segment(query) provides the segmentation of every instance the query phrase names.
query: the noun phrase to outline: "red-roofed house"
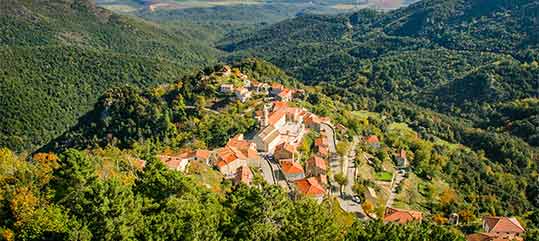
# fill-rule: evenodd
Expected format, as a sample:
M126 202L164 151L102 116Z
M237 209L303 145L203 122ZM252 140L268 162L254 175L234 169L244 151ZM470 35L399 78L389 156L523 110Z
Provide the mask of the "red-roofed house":
M379 148L380 146L380 141L378 137L374 135L370 135L372 136L367 137L366 142L370 145L374 147Z
M315 138L315 143L316 151L317 149L319 155L325 158L329 157L329 145L327 137L324 135L322 135L322 136L316 139Z
M242 166L237 169L235 179L234 177L234 181L236 184L243 183L249 185L251 184L253 178L253 174L248 166Z
M312 155L306 162L306 166L307 176L313 176L326 175L327 171L326 160L316 155Z
M184 152L182 153L174 156L164 155L159 155L157 156L168 168L173 170L178 171L184 172L189 162L193 157L191 152Z
M291 100L292 98L292 92L288 89L285 88L276 95L276 97L278 100L286 102Z
M407 154L405 150L403 149L401 149L400 152L399 152L395 155L395 159L397 167L406 167L408 163L407 162Z
M295 153L296 153L296 149L294 146L287 143L281 143L275 148L274 157L279 160L282 159L294 159Z
M504 217L493 217L489 216L483 218L483 225L484 233L480 233L474 234L467 236L467 240L471 241L482 240L489 240L487 241L496 240L521 240L523 239L519 236L525 232L525 230L520 223L516 218Z
M467 235L466 238L467 241L523 241L525 240L521 237L515 237L510 239L503 237L498 236L497 234L487 233L475 233L473 234Z
M238 168L242 166L247 166L249 160L255 160L259 158L257 153L255 144L245 140L240 136L233 138L229 140L226 146L217 151L215 164L223 175L228 176L233 176Z
M421 212L394 208L388 207L385 211L384 218L384 222L394 222L402 224L405 224L412 221L418 221L420 222L422 220L423 216Z
M301 179L294 182L296 189L297 193L302 196L313 198L314 198L320 201L322 200L326 192L325 188L323 187L315 177L311 177L309 178Z
M304 178L305 176L304 170L300 163L295 162L291 159L285 159L279 161L281 168L281 170L284 176L287 181L293 181Z
M271 95L277 96L275 95L277 95L283 91L284 87L282 84L278 83L273 83L272 82L270 91Z

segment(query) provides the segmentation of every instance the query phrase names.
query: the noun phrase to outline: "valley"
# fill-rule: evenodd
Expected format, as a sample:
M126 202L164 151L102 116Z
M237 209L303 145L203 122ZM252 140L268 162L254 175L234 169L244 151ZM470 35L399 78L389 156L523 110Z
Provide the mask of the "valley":
M539 0L504 0L340 1L304 1L48 0L5 0L0 9L0 240L329 240L536 241L539 237Z

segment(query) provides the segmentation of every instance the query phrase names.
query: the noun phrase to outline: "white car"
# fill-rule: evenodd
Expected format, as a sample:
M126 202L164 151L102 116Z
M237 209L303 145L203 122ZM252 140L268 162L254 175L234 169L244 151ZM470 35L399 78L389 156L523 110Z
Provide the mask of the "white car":
M352 201L358 204L362 203L361 202L361 200L359 196L353 196L352 199Z

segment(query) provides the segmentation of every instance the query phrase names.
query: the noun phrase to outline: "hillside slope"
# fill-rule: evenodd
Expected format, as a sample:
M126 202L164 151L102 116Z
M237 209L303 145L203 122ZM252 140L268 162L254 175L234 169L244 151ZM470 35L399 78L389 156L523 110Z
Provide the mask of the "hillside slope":
M305 83L325 85L331 87L333 93L352 99L360 97L370 97L379 101L389 100L409 101L434 110L479 121L486 115L491 106L497 103L538 96L539 82L539 47L538 42L539 0L492 1L472 0L467 1L453 0L427 0L384 14L369 10L363 10L356 13L333 16L306 15L278 23L239 40L223 40L220 48L232 53L232 58L254 55L274 63Z
M49 141L75 123L77 118L89 109L104 90L118 84L131 84L142 86L174 81L184 74L190 72L192 68L214 62L220 52L179 32L174 33L166 31L153 24L114 14L109 11L97 7L89 0L52 0L48 1L26 0L7 0L0 3L0 59L0 84L1 96L0 145L19 150L33 149Z

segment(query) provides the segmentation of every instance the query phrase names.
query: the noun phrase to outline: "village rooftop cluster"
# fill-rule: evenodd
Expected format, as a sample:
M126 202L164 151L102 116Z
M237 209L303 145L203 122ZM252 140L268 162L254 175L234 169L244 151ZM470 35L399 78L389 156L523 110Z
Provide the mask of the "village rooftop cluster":
M252 185L254 176L253 170L259 170L263 176L265 181L271 184L277 184L289 192L291 198L307 197L321 202L325 197L333 195L331 188L330 160L336 158L335 148L336 144L335 129L346 129L341 124L333 125L330 118L317 115L304 108L295 107L290 103L296 95L305 94L303 90L289 89L279 83L265 83L256 81L241 73L236 73L241 83L224 83L220 85L219 92L243 103L255 95L266 96L261 109L255 111L258 130L254 136L249 139L245 138L244 134L240 134L228 140L226 146L213 150L189 150L173 155L158 155L157 157L169 168L176 171L185 172L192 161L197 161L213 167L219 171L225 179L231 180L236 184ZM481 241L522 240L521 235L526 231L515 218L503 217L484 217L483 222L484 231L467 236L467 241ZM394 208L389 200L383 216L384 222L393 222L403 224L410 222L421 222L423 218L423 212ZM302 155L299 150L305 136L308 132L315 132L318 136L314 142L315 152L304 160L299 160ZM391 183L394 188L401 181L408 165L406 150L400 150L395 155L396 166L401 169ZM373 135L362 138L364 142L374 148L380 148L380 141L377 136ZM230 67L224 66L219 75L226 77L233 74ZM370 186L366 196L371 199L376 199L376 192ZM458 217L451 222L458 223Z

